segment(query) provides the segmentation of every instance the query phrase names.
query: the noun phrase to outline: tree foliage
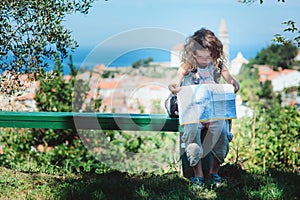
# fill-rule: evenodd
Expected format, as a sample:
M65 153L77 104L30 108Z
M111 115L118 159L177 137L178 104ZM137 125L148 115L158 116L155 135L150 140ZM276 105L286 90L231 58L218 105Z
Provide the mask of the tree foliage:
M240 85L240 89L239 93L244 101L249 102L255 102L259 100L259 96L260 96L262 92L260 86L257 69L256 69L252 66L254 65L250 63L246 65L243 65L238 76L237 77Z
M141 59L137 61L132 64L132 68L137 68L141 67L148 66L150 62L153 62L153 58L151 57L150 57L146 59Z
M295 46L291 44L282 45L280 44L272 44L266 48L262 49L256 56L255 60L255 64L262 64L271 65L275 71L278 67L287 68L293 67L292 66L293 61L297 54L298 48Z
M243 3L250 4L258 1L258 0L238 0L238 2ZM265 1L263 0L259 0L260 5L261 4ZM279 2L285 2L285 0L276 0Z
M295 22L291 20L281 23L285 25L288 27L284 29L284 32L289 32L295 35L294 36L292 39L288 39L284 36L280 34L275 34L275 37L273 38L273 42L281 44L286 44L284 45L291 44L295 43L296 46L300 47L300 29L297 27Z
M63 26L63 21L66 15L78 12L86 14L95 0L67 0L63 1L59 0L5 0L0 2L0 68L2 71L7 70L18 72L23 72L34 71L41 68L44 69L49 66L49 62L54 60L55 55L58 54L61 58L65 58L67 55L69 50L74 50L78 45L74 38L72 38L70 30Z
M82 107L86 98L86 93L90 90L89 83L77 78L77 72L73 64L72 57L69 57L70 63L68 64L70 68L70 79L66 80L63 75L63 67L61 61L56 54L54 68L53 72L43 72L36 75L37 78L40 83L40 88L36 93L35 98L37 105L39 111L56 112L66 112L79 111Z

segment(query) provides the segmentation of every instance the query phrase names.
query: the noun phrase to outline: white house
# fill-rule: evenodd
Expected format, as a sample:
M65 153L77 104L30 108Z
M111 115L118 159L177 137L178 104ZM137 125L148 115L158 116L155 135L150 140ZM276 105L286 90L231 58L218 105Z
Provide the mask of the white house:
M240 71L241 68L243 64L247 64L249 61L245 58L243 56L241 52L238 52L237 56L231 61L230 70L231 74L233 75L237 75Z
M272 80L273 91L281 91L285 89L285 88L298 87L300 83L300 72L295 70L283 70L279 72L277 76L273 77Z

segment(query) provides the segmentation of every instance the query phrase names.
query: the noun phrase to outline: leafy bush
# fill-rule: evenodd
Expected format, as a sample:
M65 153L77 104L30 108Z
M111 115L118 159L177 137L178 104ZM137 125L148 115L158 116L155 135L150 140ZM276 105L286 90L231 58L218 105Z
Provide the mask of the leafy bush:
M82 143L76 131L72 130L33 129L2 129L1 133L0 144L4 144L4 154L1 155L2 165L15 168L22 168L22 170L49 170L49 164L55 168L61 168L63 172L70 172L93 171L105 169L101 163L91 155ZM76 71L72 63L71 57L69 66L71 70L71 76L70 80L64 80L62 65L57 55L53 73L41 71L36 76L40 84L40 88L35 97L39 111L60 112L70 112L74 109L77 110L81 109L85 99L85 95L89 88L88 83L80 80L76 80ZM75 87L75 81L79 81L78 86ZM23 166L28 166L27 168Z
M7 129L1 129L0 143L4 145L4 152L0 156L0 162L2 166L15 169L22 171L39 172L46 172L52 174L62 174L76 172L97 172L99 173L107 171L107 166L105 166L94 158L87 150L79 139L75 140L71 143L67 144L65 143L54 146L46 146L41 144L37 145L37 141L34 137L33 131L30 129L16 129L11 128Z
M300 111L295 107L281 107L277 104L273 103L269 109L263 108L257 104L253 118L245 118L234 122L235 139L231 145L231 147L236 150L231 152L229 157L232 161L236 160L240 162L245 168L254 170L263 171L274 168L286 171L299 172L300 161L299 160L299 153L300 145L299 141L300 135L299 136L300 124Z

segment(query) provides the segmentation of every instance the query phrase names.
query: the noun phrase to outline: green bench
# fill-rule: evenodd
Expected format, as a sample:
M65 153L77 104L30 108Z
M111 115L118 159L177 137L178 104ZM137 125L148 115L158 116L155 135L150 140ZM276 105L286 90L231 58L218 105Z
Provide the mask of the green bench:
M144 131L176 132L180 132L180 136L182 133L181 128L179 124L179 120L175 118L171 118L165 114L126 114L104 113L90 113L68 112L2 112L0 114L0 127L13 128L38 128L61 129L90 129L113 130L121 130ZM184 149L180 148L180 155L182 167L182 172L184 177L190 177L194 174L188 163ZM204 169L208 169L209 165L209 157L206 158Z
M29 128L38 128L61 129L91 129L114 130L122 130L145 131L154 131L177 132L179 129L179 124L178 119L171 118L164 114L126 114L104 113L89 113L67 112L0 112L0 127Z

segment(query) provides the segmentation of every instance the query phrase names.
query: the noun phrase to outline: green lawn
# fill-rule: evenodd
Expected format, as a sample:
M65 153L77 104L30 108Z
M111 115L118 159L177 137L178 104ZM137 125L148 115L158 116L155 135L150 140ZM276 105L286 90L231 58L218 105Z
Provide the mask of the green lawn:
M242 170L234 165L227 164L221 168L220 172L228 181L220 188L214 188L208 182L204 189L196 189L190 186L189 181L176 172L161 174L143 173L145 174L131 174L114 171L104 174L94 174L96 173L83 174L53 175L42 173L26 173L0 167L0 199L171 199L249 199L300 199L300 180L299 175L288 173L273 171L266 173L268 174L250 173Z

